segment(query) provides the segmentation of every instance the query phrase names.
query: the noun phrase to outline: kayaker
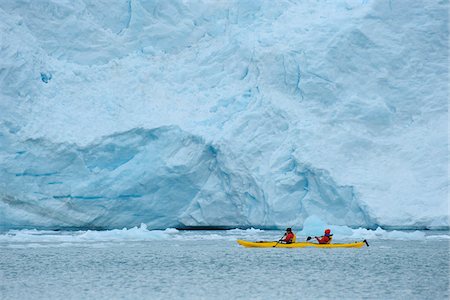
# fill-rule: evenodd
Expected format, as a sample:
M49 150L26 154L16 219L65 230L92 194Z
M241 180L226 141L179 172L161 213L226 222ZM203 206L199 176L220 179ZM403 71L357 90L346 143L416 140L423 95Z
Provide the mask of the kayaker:
M281 240L281 242L283 242L287 244L295 243L296 239L296 237L294 233L293 233L291 228L287 228L285 234Z
M324 235L320 237L315 237L319 243L320 244L328 244L330 243L332 239L332 235L330 229L326 229L324 232Z

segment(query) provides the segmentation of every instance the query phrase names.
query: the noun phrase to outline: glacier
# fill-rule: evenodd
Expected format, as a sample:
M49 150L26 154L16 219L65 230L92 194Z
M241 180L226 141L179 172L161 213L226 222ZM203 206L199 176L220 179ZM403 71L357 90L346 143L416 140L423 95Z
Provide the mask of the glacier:
M0 2L0 228L51 228L115 229L146 224L150 229L179 228L276 228L303 224L307 218L316 215L330 225L371 228L449 228L448 184L448 130L449 62L448 1L412 2L396 1L279 1L276 5L270 1L151 1L139 0L105 1L8 0Z

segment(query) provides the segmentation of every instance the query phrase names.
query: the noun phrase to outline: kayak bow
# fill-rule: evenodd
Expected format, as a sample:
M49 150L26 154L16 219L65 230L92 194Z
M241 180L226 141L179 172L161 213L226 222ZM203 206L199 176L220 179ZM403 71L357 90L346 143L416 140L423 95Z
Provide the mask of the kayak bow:
M309 242L299 242L288 244L277 243L276 241L260 241L254 242L242 240L237 240L237 243L245 247L250 248L270 248L276 246L276 248L303 248L307 247L326 248L362 248L365 244L368 246L366 240L358 242L350 243L343 243L321 244Z

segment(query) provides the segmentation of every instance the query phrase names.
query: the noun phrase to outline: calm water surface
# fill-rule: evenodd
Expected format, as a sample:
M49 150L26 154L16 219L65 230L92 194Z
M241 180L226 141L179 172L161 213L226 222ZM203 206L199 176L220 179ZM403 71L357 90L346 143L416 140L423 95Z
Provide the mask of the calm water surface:
M195 240L192 233L183 233L186 238L135 242L91 242L70 244L58 243L0 243L0 299L319 299L334 298L347 299L449 299L449 241L444 239L407 241L391 240L370 240L370 246L359 249L245 249L236 243L235 238L220 233L204 233L207 239Z

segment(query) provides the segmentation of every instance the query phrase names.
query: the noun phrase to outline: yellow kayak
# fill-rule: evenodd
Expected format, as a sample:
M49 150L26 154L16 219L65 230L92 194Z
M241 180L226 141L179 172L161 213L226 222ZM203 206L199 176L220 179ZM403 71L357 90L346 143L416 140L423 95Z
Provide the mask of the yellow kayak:
M303 248L307 247L326 248L360 248L368 244L366 240L358 242L350 243L341 243L321 244L309 242L299 242L288 244L277 243L276 241L260 241L254 242L242 240L237 240L237 243L245 247L250 248L269 248L273 247L280 248Z

